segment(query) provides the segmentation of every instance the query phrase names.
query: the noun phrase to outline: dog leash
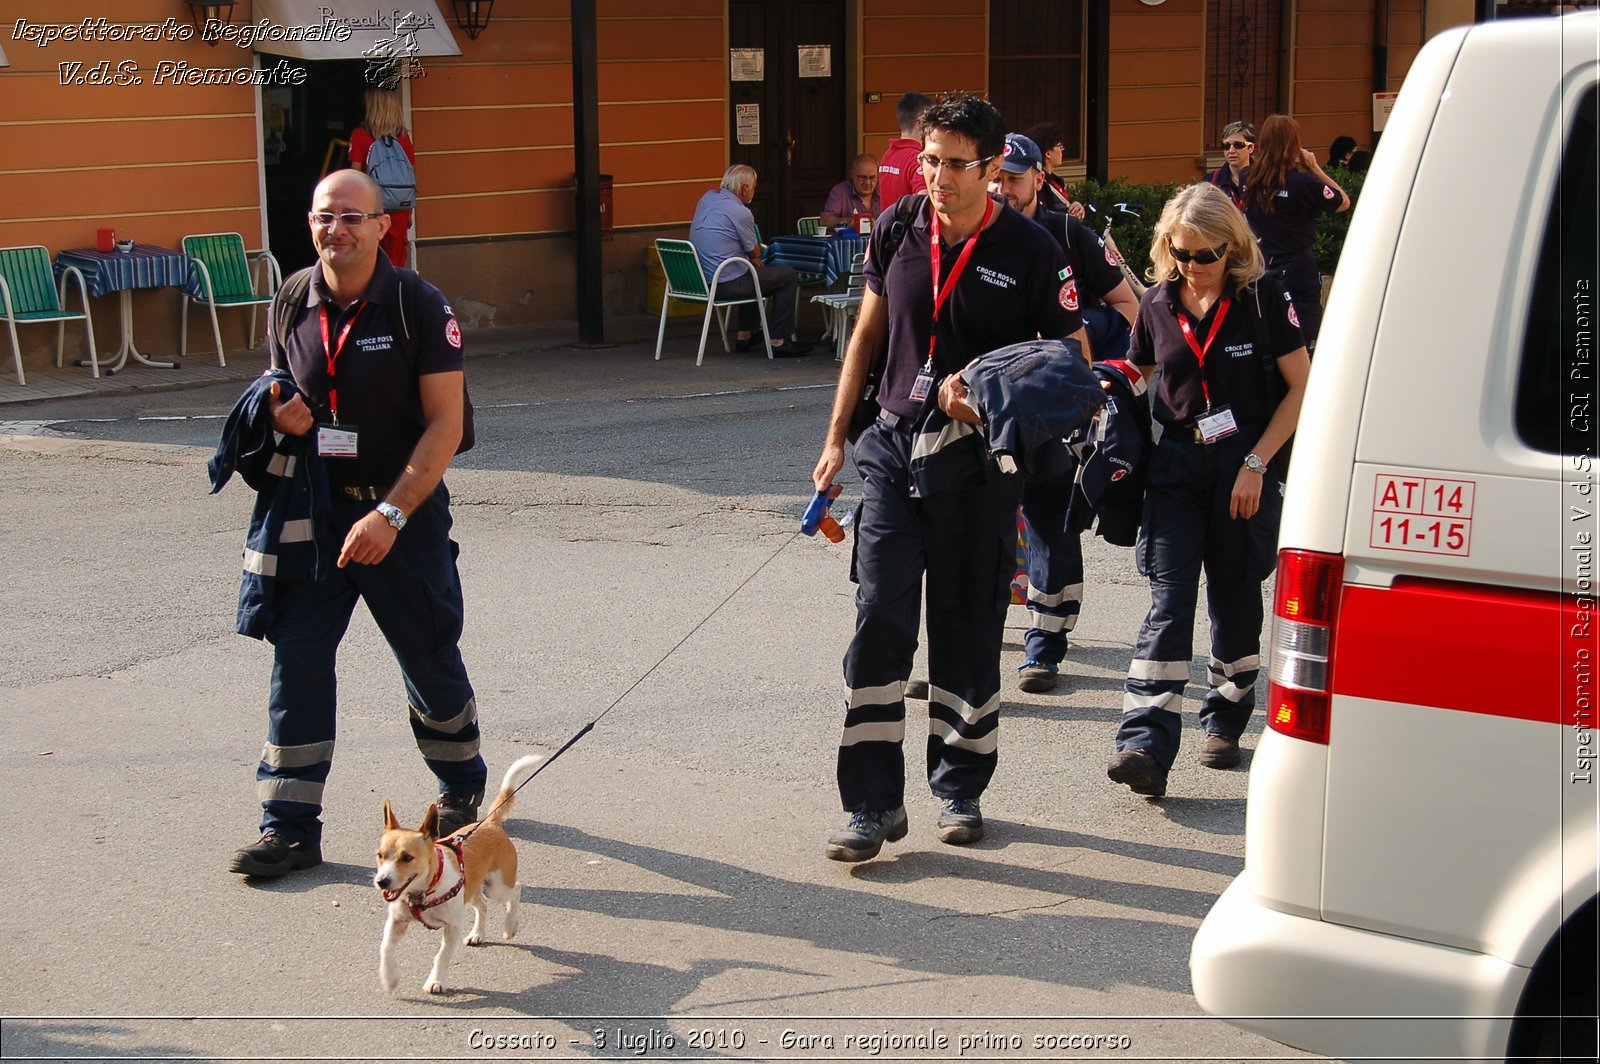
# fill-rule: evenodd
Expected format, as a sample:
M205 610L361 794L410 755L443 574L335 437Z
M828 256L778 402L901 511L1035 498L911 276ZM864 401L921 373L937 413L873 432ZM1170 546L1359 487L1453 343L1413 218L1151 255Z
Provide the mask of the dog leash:
M727 595L652 666L619 695L605 709L570 738L554 753L539 764L530 775L511 791L512 797L590 732L598 723L656 671L740 592L775 560L801 533L797 531L788 536L770 556ZM457 837L464 840L469 837L485 819L492 815L501 801L498 797L478 823Z

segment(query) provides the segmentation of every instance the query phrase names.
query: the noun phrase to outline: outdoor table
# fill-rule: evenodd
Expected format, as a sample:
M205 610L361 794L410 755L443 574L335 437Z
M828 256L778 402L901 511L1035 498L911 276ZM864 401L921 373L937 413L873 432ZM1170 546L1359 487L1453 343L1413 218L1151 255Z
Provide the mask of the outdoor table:
M848 274L853 256L865 249L866 239L858 236L833 236L786 235L776 237L766 246L764 260L771 265L788 265L800 273L820 276L829 288L842 276Z
M99 297L114 292L120 293L121 343L115 363L105 370L113 374L123 368L129 355L145 365L160 368L177 368L179 363L153 361L143 356L134 345L133 328L132 293L135 288L187 287L190 280L189 258L176 251L153 245L136 243L130 252L101 252L91 248L64 249L54 259L54 270L58 277L69 267L76 267L82 274L92 296Z

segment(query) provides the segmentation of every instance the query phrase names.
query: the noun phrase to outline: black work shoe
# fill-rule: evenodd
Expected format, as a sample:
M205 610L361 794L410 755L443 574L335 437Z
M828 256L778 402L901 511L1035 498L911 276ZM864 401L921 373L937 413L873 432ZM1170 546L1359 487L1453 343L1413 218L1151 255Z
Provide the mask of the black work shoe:
M1112 781L1127 785L1135 794L1158 798L1165 796L1168 774L1147 751L1139 749L1128 749L1119 752L1108 765L1107 774Z
M760 338L752 337L741 339L735 339L735 351L739 353L747 353L753 350L761 343Z
M772 352L775 357L795 357L807 354L812 350L813 345L806 341L798 341L792 338L787 340L772 343Z
M903 695L905 699L925 701L929 698L929 684L927 680L918 678L906 681Z
M937 823L939 837L942 842L954 845L963 845L977 842L983 837L984 827L978 799L941 798L941 810Z
M1030 659L1017 669L1019 690L1030 693L1044 693L1052 690L1057 686L1059 667L1053 664Z
M267 832L253 845L240 849L234 854L229 866L229 872L262 878L278 878L290 872L312 868L322 864L322 856L317 845L289 841L274 833Z
M1199 759L1201 766L1216 769L1227 769L1235 767L1240 763L1241 755L1239 744L1237 740L1218 735L1207 734Z
M847 825L828 839L826 853L828 859L845 862L859 862L875 857L880 851L885 841L897 841L905 837L908 831L908 820L904 805L892 811L859 811L853 814Z
M435 800L438 811L439 837L447 837L477 821L481 795L451 796L441 795Z

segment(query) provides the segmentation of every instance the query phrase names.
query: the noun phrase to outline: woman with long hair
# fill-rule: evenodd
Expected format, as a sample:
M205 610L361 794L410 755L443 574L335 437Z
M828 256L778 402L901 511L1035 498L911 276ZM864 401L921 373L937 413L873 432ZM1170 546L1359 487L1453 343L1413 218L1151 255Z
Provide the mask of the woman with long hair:
M1150 581L1151 605L1135 644L1109 778L1144 796L1161 797L1180 746L1182 696L1189 677L1200 577L1204 572L1211 631L1210 684L1198 714L1206 737L1199 760L1206 768L1231 768L1240 762L1239 740L1253 711L1263 617L1261 584L1274 567L1282 482L1269 465L1295 431L1309 368L1308 355L1285 293L1269 275L1243 216L1224 192L1204 181L1185 188L1167 203L1153 233L1151 285L1142 299L1127 357L1149 378L1160 368L1151 409L1163 432L1146 471L1146 493L1136 553L1137 568Z
M1313 252L1318 214L1346 211L1351 203L1347 193L1323 171L1312 152L1301 147L1298 123L1290 116L1272 115L1261 126L1244 191L1244 210L1250 226L1258 238L1268 268L1289 291L1309 352L1314 352L1322 316L1320 271Z
M404 124L399 92L375 87L365 91L365 116L362 124L351 135L349 152L351 167L366 173L368 156L374 143L386 137L395 138L414 167L415 155L412 139ZM391 219L391 226L379 245L395 267L408 265L409 235L412 217L412 209L397 209L387 211Z

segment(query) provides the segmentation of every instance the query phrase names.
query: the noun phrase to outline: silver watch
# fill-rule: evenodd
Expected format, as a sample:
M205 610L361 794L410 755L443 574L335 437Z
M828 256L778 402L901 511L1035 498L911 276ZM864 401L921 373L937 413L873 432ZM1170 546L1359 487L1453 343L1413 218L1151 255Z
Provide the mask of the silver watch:
M1264 476L1267 470L1267 464L1256 454L1252 452L1246 455L1243 461L1244 467L1248 470L1256 474Z
M397 532L403 530L407 522L407 517L399 508L387 502L381 502L376 505L375 510L384 517Z

